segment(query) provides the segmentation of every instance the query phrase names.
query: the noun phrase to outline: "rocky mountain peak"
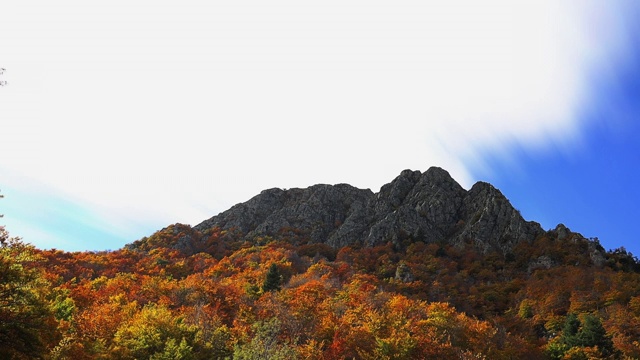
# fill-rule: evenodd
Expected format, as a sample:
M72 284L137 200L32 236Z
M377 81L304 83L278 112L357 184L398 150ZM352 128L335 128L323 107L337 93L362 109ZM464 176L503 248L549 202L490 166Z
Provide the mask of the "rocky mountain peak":
M321 184L302 189L268 189L249 200L197 225L194 229L202 231L214 227L238 230L248 238L259 236L273 236L286 229L295 229L304 234L313 242L324 243L337 247L354 244L373 245L389 242L400 244L408 241L447 242L457 244L472 242L483 250L498 249L505 252L520 241L531 241L543 231L539 224L525 221L501 192L488 183L478 182L467 192L444 169L433 167L423 173L419 171L405 170L391 182L381 187L378 193L356 188L348 184L330 185Z
M471 222L464 228L459 237L469 239L484 239L482 246L497 245L501 250L506 251L519 242L530 240L542 233L542 229L538 223L525 221L518 210L513 207L508 200L500 191L490 184L485 182L477 182L467 193L464 218L470 218Z

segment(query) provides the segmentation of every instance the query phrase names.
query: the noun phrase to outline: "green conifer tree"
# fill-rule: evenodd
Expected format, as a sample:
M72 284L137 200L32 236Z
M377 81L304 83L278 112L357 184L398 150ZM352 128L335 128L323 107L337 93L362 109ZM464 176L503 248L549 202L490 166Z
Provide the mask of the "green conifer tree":
M267 272L264 282L262 286L262 292L277 291L281 289L282 277L280 273L276 264L272 263Z
M581 349L595 347L597 347L601 355L605 357L616 354L616 350L610 336L608 336L600 320L597 316L590 314L584 315L581 322L575 314L568 314L565 320L562 334L559 340L549 344L547 350L551 358L555 359L574 358L578 356L585 356Z
M578 345L577 335L579 331L581 325L580 321L576 315L572 313L567 315L563 329L561 341L565 344L570 348L574 346Z
M586 347L590 347L597 346L600 351L603 355L611 355L614 351L614 347L611 338L607 334L600 320L597 316L590 314L584 316L582 327L576 337L579 345Z

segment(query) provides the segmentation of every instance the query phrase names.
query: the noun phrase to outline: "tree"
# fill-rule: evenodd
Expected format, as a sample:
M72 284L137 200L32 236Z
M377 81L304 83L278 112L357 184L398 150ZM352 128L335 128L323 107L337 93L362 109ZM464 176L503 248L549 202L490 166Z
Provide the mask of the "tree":
M578 339L578 335L581 324L580 320L578 318L575 314L571 313L567 315L563 329L562 337L561 338L562 342L570 348L579 344Z
M548 345L547 350L551 358L555 359L572 358L586 358L585 352L588 348L592 350L597 347L597 352L602 356L608 356L614 354L616 351L610 336L608 336L599 318L591 314L585 314L581 322L575 314L571 313L566 317L562 335L557 341L553 341Z
M583 319L583 323L582 327L577 335L577 343L582 346L589 347L597 346L600 351L603 355L609 355L615 352L611 338L607 334L599 318L591 314L586 314Z
M262 288L263 292L276 291L280 290L281 288L282 277L276 264L272 263L267 272Z
M55 321L51 307L46 297L49 291L50 284L46 281L42 270L33 266L33 263L41 260L36 254L34 249L31 245L25 244L18 238L10 238L4 227L0 227L0 358L6 359L19 358L40 358L44 352L48 341L55 331Z
M159 353L156 353L149 358L151 360L174 360L178 359L185 360L191 360L195 358L193 354L193 348L187 344L187 341L183 338L178 345L176 339L170 338L165 345L163 352Z
M174 316L166 307L153 304L145 306L130 321L121 324L114 336L114 346L110 353L126 359L163 359L180 355L174 359L191 359L193 355L193 349L197 336L197 327L186 324L181 317Z
M267 360L294 359L298 357L296 349L287 341L281 341L279 337L281 330L281 323L276 317L272 319L255 323L252 327L255 333L253 337L248 343L241 345L237 345L234 350L233 357L234 360L247 360L262 359Z

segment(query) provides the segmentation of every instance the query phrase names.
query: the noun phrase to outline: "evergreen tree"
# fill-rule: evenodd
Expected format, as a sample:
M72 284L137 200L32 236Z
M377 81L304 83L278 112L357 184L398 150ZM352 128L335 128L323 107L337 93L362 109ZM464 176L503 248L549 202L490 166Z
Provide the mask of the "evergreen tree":
M578 345L577 335L579 331L581 325L580 321L576 315L572 313L567 315L563 329L562 335L561 342L565 344L570 348L574 346Z
M282 277L276 264L272 263L267 272L264 283L263 282L262 288L263 292L277 291L281 289L281 285Z
M568 314L565 321L562 335L559 342L553 343L548 349L552 358L556 359L564 358L569 352L573 351L571 359L583 353L579 350L597 346L599 352L604 356L612 355L616 351L610 336L608 336L600 320L597 316L590 314L584 316L581 322L575 314Z
M586 347L590 347L597 346L603 355L608 355L613 353L614 349L611 338L607 334L599 318L591 314L587 314L583 319L583 325L576 337L579 345Z

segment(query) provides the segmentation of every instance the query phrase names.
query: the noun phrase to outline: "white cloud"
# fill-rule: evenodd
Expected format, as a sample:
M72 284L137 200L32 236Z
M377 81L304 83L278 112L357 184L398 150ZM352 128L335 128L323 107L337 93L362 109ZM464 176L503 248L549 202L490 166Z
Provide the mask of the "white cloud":
M573 146L579 141L580 128L577 113L588 98L587 83L594 72L612 64L611 57L620 55L625 43L621 20L620 8L611 3L539 1L454 1L439 5L417 1L391 5L377 1L329 1L313 6L291 1L261 2L240 1L231 6L205 2L146 2L137 6L125 1L112 1L97 8L80 1L5 6L0 32L0 62L11 85L1 89L0 110L3 114L3 141L0 145L2 171L36 179L91 208L119 227L132 226L130 221L198 222L268 187L306 186L319 182L346 182L375 190L405 168L424 169L435 164L446 168L467 187L473 182L468 169L481 163L485 152L506 152L515 144L535 148Z

